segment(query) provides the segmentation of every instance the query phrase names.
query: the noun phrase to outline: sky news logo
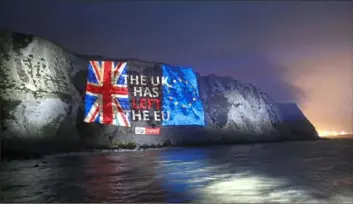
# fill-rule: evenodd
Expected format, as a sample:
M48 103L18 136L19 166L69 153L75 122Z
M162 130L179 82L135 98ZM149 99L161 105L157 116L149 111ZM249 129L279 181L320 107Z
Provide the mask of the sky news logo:
M160 128L152 128L140 127L136 127L135 130L135 134L140 134L155 135L159 135L160 133Z

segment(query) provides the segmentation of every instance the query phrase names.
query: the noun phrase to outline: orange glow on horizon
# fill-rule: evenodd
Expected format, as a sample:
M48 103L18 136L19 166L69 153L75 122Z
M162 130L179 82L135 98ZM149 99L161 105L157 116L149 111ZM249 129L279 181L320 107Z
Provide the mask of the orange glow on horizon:
M318 131L319 136L322 137L328 137L339 136L351 134L353 133L348 133L344 131L339 131L341 132L337 131Z

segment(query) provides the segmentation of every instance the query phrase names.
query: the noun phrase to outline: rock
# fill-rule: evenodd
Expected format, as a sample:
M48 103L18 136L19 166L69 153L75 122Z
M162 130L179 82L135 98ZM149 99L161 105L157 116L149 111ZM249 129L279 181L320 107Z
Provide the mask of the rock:
M108 125L83 123L84 100L88 60L105 59L97 56L80 56L72 53L42 38L8 31L0 29L0 114L1 134L4 152L17 152L38 154L81 149L85 147L98 148L109 148L113 140L117 140L123 143L132 143L137 146L149 145L162 146L167 143L176 145L185 144L209 144L229 142L248 141L284 140L296 138L301 139L314 138L317 134L308 120L302 120L299 126L304 127L299 130L296 126L288 124L283 120L280 108L273 100L250 84L246 84L227 77L219 77L214 75L204 76L198 75L200 95L204 104L206 128L194 126L172 127L161 127L161 135L157 136L134 135L133 129ZM138 66L156 65L160 63L129 59L127 60Z
M229 77L220 77L213 75L200 77L200 88L201 96L204 102L206 123L210 131L216 131L224 134L227 140L239 140L243 139L248 140L265 140L281 136L280 131L275 125L282 123L280 112L274 101L250 84L242 83ZM251 134L251 138L247 136Z
M317 132L315 128L305 116L297 105L298 104L292 103L278 103L278 106L280 110L282 118L283 118L283 125L287 128L289 129L291 137L295 138L296 139L303 139L303 140L315 138L319 137Z
M2 117L1 121L3 128L2 134L5 151L7 148L16 149L22 149L27 148L36 152L39 147L42 149L51 149L50 144L56 147L61 143L64 145L78 141L78 136L73 118L76 118L77 109L81 99L74 86L70 82L71 66L69 66L74 56L68 53L59 47L38 38L31 36L2 31L0 35L1 79L0 83L1 91L1 101Z

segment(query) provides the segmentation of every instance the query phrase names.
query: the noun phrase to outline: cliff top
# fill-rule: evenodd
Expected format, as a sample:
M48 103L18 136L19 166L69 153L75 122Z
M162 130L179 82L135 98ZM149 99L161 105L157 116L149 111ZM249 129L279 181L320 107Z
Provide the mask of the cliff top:
M170 64L162 62L143 60L135 58L126 58L106 57L98 55L92 55L80 54L73 52L69 50L63 46L45 37L31 33L26 33L14 31L13 30L2 27L0 27L0 33L7 33L12 34L12 38L15 38L15 41L18 41L22 39L23 43L27 43L27 44L31 42L33 38L38 38L46 41L58 47L68 53L74 56L76 56L84 60L105 60L110 61L108 60L115 61L132 61L144 63L151 63L160 65L163 64L175 67L180 67L191 68L193 67L183 66L177 66ZM202 75L197 72L194 71L197 76L200 77L200 76L205 77L211 79L215 77L219 78L223 80L232 80L240 82L241 81L237 80L229 76L219 76L214 74ZM255 87L252 83L241 82L244 85L248 85L254 87Z

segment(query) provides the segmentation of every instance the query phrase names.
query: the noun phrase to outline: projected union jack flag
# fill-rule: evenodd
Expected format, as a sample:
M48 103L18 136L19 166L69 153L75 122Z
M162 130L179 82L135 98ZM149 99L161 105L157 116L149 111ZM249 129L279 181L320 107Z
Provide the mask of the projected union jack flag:
M88 75L85 100L85 116L84 121L91 124L92 122L106 124L111 124L119 126L131 127L131 121L128 114L125 114L124 110L130 110L130 107L128 95L128 88L126 79L127 71L127 62L105 61L90 61L88 68Z

